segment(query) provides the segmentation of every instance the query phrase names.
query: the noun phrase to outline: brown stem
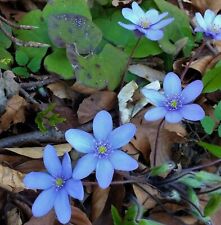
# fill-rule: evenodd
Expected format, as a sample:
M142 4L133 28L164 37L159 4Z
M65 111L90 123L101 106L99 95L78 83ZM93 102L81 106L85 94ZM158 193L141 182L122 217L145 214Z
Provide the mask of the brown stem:
M199 55L201 51L202 51L206 44L206 40L203 40L202 44L201 45L197 50L190 60L188 64L186 66L182 74L181 75L181 81L183 81L184 77L186 74L189 68L192 63Z
M156 160L157 156L156 158L157 154L158 142L159 138L160 130L163 124L164 120L165 119L162 119L159 124L157 130L157 132L154 146L153 159L153 165L151 166L155 167L156 165Z

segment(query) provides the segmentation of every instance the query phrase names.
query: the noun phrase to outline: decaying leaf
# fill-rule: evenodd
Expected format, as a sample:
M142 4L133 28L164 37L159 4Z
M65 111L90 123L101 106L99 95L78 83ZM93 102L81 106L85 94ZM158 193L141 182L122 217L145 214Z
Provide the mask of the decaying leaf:
M219 0L193 0L190 2L200 10L203 12L207 9L210 9L216 12L218 12L221 8L221 1Z
M156 199L160 199L160 194L158 190L156 189L155 189L149 185L145 184L139 184L139 186L137 185L133 185L133 189L138 200L141 205L146 209L150 209L154 207L157 203L154 199L149 196L152 196L156 198Z
M100 186L95 186L93 190L92 199L92 221L96 220L101 214L104 208L109 194L110 188L102 189L98 187Z
M7 130L12 124L23 123L25 120L25 109L28 104L27 103L24 98L23 98L18 95L15 95L7 102L6 109L5 113L1 116L0 121L0 133L3 131Z
M145 97L141 95L139 96L139 100L135 101L134 98L134 96L137 90L138 90L138 86L135 81L131 81L122 88L118 95L118 101L119 105L120 117L121 121L123 124L129 122L131 118L135 116L143 107L149 103L149 102ZM145 86L144 88L158 90L160 89L160 85L159 81L155 81Z
M204 74L204 73L206 70L208 65L211 61L213 58L212 56L208 55L209 56L205 56L194 61L190 66L190 68L192 68L198 71L202 74Z
M74 207L72 205L72 212L71 221L69 221L75 225L92 225L92 224L85 213L79 209L80 208Z
M139 64L135 64L137 65L130 65L128 69L130 72L140 77L144 78L149 81L152 82L157 80L159 81L163 81L165 75L166 74L162 72L151 68L151 67L145 65Z
M116 93L111 91L99 91L84 99L82 103L81 103L77 112L79 121L81 124L85 123L91 120L96 114L98 112L103 109L108 111L112 109L116 103Z
M21 173L8 167L3 167L5 166L0 165L0 187L5 189L9 191L18 192L22 191L25 188L23 183L22 181L24 177L24 174Z
M67 90L67 84L66 86L64 82L54 82L56 83L49 84L47 87L52 91L54 95L62 99L70 99L70 97Z
M43 157L43 153L44 147L23 147L21 148L5 148L8 150L12 152L16 153L20 155L26 156L30 158L36 159L41 158ZM65 152L70 152L72 148L69 144L61 144L57 145L54 145L54 146L57 151L58 156L63 156Z
M12 208L11 210L7 212L7 225L22 225L22 221L20 215L20 214L17 208Z

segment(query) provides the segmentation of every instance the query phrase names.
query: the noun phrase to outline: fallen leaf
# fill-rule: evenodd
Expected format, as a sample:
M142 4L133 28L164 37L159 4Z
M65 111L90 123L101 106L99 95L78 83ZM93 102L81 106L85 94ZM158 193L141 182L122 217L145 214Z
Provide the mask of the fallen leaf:
M54 95L62 99L70 99L70 97L67 90L67 85L63 82L54 82L56 83L49 84L47 87L51 90Z
M27 103L24 98L23 98L18 95L14 95L10 100L8 100L5 113L1 116L0 121L0 133L3 131L7 130L12 124L23 123L25 120L25 109L28 104Z
M72 206L72 213L70 222L74 224L75 225L92 225L92 224L85 213L80 210L79 208Z
M198 71L202 74L204 74L204 73L206 70L208 65L211 61L213 58L212 56L208 55L209 56L205 56L201 58L198 58L200 59L194 61L190 66L190 68L192 68Z
M72 85L71 89L74 91L79 93L88 95L93 94L97 92L97 89L96 89L89 87L85 86L82 84L78 82L76 82Z
M128 69L130 72L151 82L158 80L159 81L163 81L164 77L165 77L165 73L162 72L154 69L148 66L140 64L135 64L137 65L130 65Z
M84 99L82 103L81 103L77 112L79 121L80 125L81 124L85 123L91 120L99 111L104 109L108 111L112 109L116 103L116 93L111 91L99 91Z
M203 12L208 9L210 9L216 12L218 12L221 8L221 1L219 0L211 0L213 1L209 0L192 0L191 3L196 7L202 12Z
M12 152L22 155L27 156L27 157L36 159L41 158L43 157L43 153L44 147L24 147L20 148L4 148ZM54 146L57 151L58 156L63 156L65 152L70 152L72 148L71 145L67 144L60 144L58 145L54 145Z
M22 225L22 222L18 208L12 208L9 212L8 210L6 214L7 220L7 225Z
M95 186L93 190L92 197L92 211L91 218L92 216L92 221L96 220L101 214L104 208L109 194L110 188L102 189L98 187L100 186Z
M15 192L19 192L25 189L23 182L24 174L21 173L8 167L3 167L5 166L0 165L0 187L5 189L9 191Z

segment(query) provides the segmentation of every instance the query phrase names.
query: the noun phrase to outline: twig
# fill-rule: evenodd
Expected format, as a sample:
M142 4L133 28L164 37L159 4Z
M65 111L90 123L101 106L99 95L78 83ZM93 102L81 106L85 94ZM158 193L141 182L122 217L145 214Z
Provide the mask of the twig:
M6 36L14 43L19 46L26 47L32 47L36 48L45 47L49 47L50 45L43 43L28 41L26 42L16 38L9 33L4 27L2 22L0 20L0 29L5 35Z
M157 130L157 132L154 146L153 159L153 166L152 164L153 167L156 166L157 151L158 145L159 136L161 127L162 127L164 120L165 119L162 119L159 124Z
M112 180L111 185L115 185L130 184L137 183L137 181L135 180L124 180L122 181L113 181ZM98 183L97 182L89 181L83 181L83 185L87 186L94 185L98 185Z
M16 28L17 29L28 30L32 30L38 28L37 26L23 25L16 24L8 20L1 16L0 17L0 21L1 21L12 27Z
M201 45L197 50L193 56L191 58L188 64L186 65L184 70L182 74L181 75L181 81L183 81L184 77L193 61L196 59L205 46L206 45L206 41L204 39Z
M206 194L216 191L221 189L221 186L217 186L217 187L212 188L208 190L198 192L197 194L199 195Z
M23 88L20 88L19 93L20 91L20 94L24 96L27 101L33 104L39 105L39 103L30 95L28 94L30 93L26 92Z

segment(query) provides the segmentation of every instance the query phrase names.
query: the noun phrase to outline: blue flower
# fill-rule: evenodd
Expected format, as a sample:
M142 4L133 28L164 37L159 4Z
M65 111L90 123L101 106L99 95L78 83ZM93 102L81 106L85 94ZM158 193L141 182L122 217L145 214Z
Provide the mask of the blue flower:
M142 89L141 91L146 98L153 104L156 106L156 107L147 111L144 117L148 121L154 121L165 117L165 120L170 123L176 123L180 122L183 118L188 120L195 121L201 120L205 115L205 113L201 107L197 104L191 103L199 96L203 89L203 85L202 81L198 80L194 81L188 85L182 90L180 78L174 73L170 71L165 77L163 84L164 94L159 93L155 90L147 89Z
M71 161L68 153L65 153L61 164L59 159L53 146L47 145L45 148L43 158L45 166L49 173L43 172L32 172L26 175L23 181L26 187L32 189L41 189L43 190L39 195L33 204L32 209L33 215L36 217L40 217L46 214L54 207L58 220L63 224L68 223L71 217L71 208L69 200L69 195L74 198L81 200L83 200L84 192L81 180L74 180L72 177L72 170Z
M208 9L205 11L204 18L200 13L196 13L195 16L196 27L194 31L197 32L203 32L206 37L209 38L217 40L221 40L221 15L216 15L212 10Z
M133 2L132 5L132 9L128 8L126 8L122 9L122 14L124 18L132 22L134 24L127 24L120 22L117 23L126 29L131 30L132 30L136 32L138 31L139 33L144 35L149 39L155 41L162 39L164 34L162 30L162 28L166 26L171 23L174 19L175 18L171 18L163 19L168 15L168 11L161 14L155 9L151 9L146 12L144 12L140 6L135 2Z
M70 129L65 133L65 137L68 142L78 151L82 153L88 153L79 159L73 172L73 179L81 179L86 177L96 170L96 178L100 187L103 188L107 188L110 184L112 180L114 172L114 169L125 171L129 171L134 170L138 167L137 161L122 151L121 152L120 148L128 143L133 137L136 131L136 126L130 123L125 124L113 130L113 124L111 116L107 111L101 111L97 113L93 121L93 130L94 136L86 132L82 131L78 129Z

